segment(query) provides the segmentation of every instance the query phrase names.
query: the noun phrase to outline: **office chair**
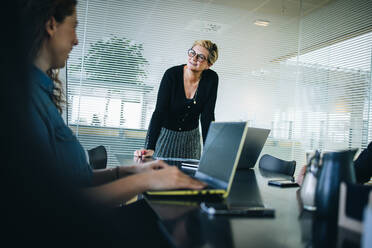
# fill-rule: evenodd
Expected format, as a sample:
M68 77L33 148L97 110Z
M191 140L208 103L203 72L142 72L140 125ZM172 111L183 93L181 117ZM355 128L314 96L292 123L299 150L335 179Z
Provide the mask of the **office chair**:
M88 151L89 162L93 169L102 169L106 168L107 164L107 152L105 147L101 145L99 146L98 146L89 150Z
M274 174L283 174L288 176L293 177L295 170L296 166L296 162L295 160L291 161L286 161L275 157L268 154L264 154L261 158L259 162L259 167L260 169L265 171L266 172L270 172Z

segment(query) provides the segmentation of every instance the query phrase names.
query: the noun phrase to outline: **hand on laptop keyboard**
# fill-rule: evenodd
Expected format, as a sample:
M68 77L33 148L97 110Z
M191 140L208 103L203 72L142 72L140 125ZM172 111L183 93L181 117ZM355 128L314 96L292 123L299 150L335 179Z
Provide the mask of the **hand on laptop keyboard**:
M202 189L207 185L200 181L196 180L181 172L178 168L174 166L170 166L166 165L159 170L154 170L144 173L148 175L149 190L158 190L177 189L181 189L185 188L199 190L197 189Z

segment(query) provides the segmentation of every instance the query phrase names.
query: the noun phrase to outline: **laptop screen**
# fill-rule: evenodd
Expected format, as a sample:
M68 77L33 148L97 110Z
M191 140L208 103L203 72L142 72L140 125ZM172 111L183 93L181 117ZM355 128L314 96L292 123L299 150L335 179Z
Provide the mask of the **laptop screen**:
M270 130L269 129L265 129L249 127L248 130L242 150L240 158L237 169L249 168L253 168L255 165L270 132Z
M199 167L198 171L228 183L232 172L234 168L234 164L237 156L246 124L246 122L212 122L210 126L200 161Z

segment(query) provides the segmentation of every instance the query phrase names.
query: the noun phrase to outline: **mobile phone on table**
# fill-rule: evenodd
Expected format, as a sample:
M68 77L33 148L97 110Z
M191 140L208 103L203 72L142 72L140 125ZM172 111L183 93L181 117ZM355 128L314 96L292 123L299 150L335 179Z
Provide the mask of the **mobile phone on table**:
M260 207L253 207L237 205L230 205L223 203L212 203L202 202L200 205L202 211L210 215L217 215L236 216L257 217L274 217L275 213L275 210L270 208Z
M299 187L299 184L292 180L286 179L276 179L274 180L270 180L268 181L268 185L280 187Z

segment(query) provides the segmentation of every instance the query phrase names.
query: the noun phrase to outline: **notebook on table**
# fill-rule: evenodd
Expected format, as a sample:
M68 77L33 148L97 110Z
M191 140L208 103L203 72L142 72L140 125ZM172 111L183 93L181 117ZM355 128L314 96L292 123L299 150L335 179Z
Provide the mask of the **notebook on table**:
M205 182L208 186L201 190L180 189L176 190L154 191L149 191L145 193L148 196L189 196L218 195L225 198L229 195L230 190L246 136L249 129L246 122L212 122L210 126L199 165L193 177L198 180Z

